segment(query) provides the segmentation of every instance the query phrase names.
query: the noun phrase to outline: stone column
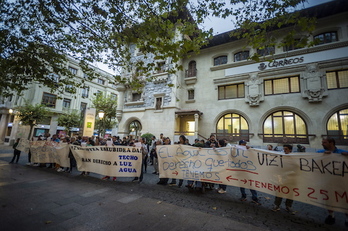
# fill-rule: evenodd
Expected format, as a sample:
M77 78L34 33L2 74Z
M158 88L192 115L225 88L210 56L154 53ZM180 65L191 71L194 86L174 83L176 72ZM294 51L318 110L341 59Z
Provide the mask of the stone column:
M8 124L9 114L4 113L4 110L3 113L1 117L0 124L0 144L4 144L6 133L8 126Z
M123 112L124 104L125 91L126 89L124 85L122 84L120 84L116 86L116 90L118 91L117 104L116 117L119 123L121 121Z
M198 121L199 117L199 114L194 114L195 122L195 128L194 135L196 139L198 136L198 127L199 129L198 123L199 119Z

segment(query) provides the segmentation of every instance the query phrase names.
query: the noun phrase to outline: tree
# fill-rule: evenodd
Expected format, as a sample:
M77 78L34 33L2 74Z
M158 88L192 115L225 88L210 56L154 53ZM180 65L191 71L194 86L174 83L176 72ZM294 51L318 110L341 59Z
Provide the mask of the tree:
M70 135L69 134L69 131L74 127L81 127L82 119L80 114L75 110L70 113L62 114L61 113L58 117L58 125L61 126L65 127L66 134Z
M66 64L67 54L78 60L83 71L91 79L98 75L90 69L88 64L95 62L104 62L117 72L121 74L121 69L131 74L131 78L124 78L119 75L115 75L115 82L128 84L134 88L142 87L144 82L153 80L152 71L162 67L155 66L156 61L167 61L169 65L166 69L170 74L182 69L179 60L190 52L199 52L200 48L208 43L208 39L212 36L213 29L199 29L205 18L211 16L226 18L230 16L236 16L235 26L241 28L233 35L245 39L254 46L261 47L271 45L277 42L271 37L264 36L268 31L292 25L295 31L301 28L312 30L314 21L303 15L290 13L306 0L242 0L229 2L218 0L199 0L191 2L187 0L106 0L97 1L83 0L68 1L64 0L1 0L0 23L2 29L0 33L0 68L3 72L0 88L0 96L9 96L15 91L21 92L27 88L27 84L34 81L49 87L54 91L62 92L65 84L77 87L84 85L75 81ZM295 33L289 31L286 39L289 44ZM136 52L142 55L142 59L137 59L132 56ZM52 81L52 75L61 77L58 82ZM305 39L300 42L305 44Z
M16 114L23 125L28 125L30 126L30 130L28 136L28 140L30 140L32 134L33 128L33 127L37 125L39 121L43 120L48 117L50 113L45 106L40 104L32 105L26 102L25 105L16 108L14 109L18 112Z
M92 98L92 105L96 110L97 114L96 123L96 128L97 126L99 132L97 132L103 136L105 135L106 129L111 129L117 124L116 119L117 99L112 95L108 95L100 93L95 95L96 96ZM97 113L101 111L105 112L103 118L99 118Z

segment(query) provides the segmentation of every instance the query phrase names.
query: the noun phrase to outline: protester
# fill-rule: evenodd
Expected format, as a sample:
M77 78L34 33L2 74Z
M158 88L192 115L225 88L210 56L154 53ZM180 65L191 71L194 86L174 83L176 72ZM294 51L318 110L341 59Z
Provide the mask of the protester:
M179 138L179 143L177 144L186 145L186 137L184 135L180 135ZM169 185L170 186L175 186L176 184L176 180L174 177ZM183 179L179 179L179 182L178 187L181 187L183 183ZM185 185L188 187L189 187L189 185Z
M163 185L167 185L169 178L160 178L159 182L156 184ZM163 145L170 145L171 143L171 141L169 137L168 137L164 139L164 141Z
M257 190L256 192L256 190L250 189L250 191L252 195L252 202L258 205L261 205L258 200ZM245 148L245 150L249 149L251 147L249 146L248 146L246 141L244 140L240 140L238 144L240 147L238 148ZM240 191L242 196L241 196L240 200L243 201L247 201L245 189L246 188L240 187Z
M219 184L219 188L217 190L218 193L222 194L226 193L227 185L221 184ZM218 143L220 148L225 147L226 147L227 143L226 141L228 140L219 140Z
M332 153L337 154L341 154L347 156L348 156L348 151L342 149L338 149L336 146L336 143L334 139L329 137L322 140L322 143L323 149L317 151L317 153L332 154ZM325 223L331 225L335 223L334 211L330 210L328 210L328 215L325 220ZM348 228L348 213L346 213L345 223L345 227L346 225Z
M141 139L141 146L142 156L141 173L139 177L135 177L132 182L136 182L141 183L143 179L143 168L145 157L148 153L148 149L146 145L146 140L143 136Z
M285 203L286 207L286 211L291 214L294 215L296 213L292 208L293 200L289 199L286 199ZM280 206L282 201L282 198L280 197L275 197L274 206L272 210L273 211L278 211L280 210ZM292 145L283 145L283 149L285 154L287 154L291 153L293 148Z
M21 151L17 149L18 143L19 145L20 138L17 138L16 142L13 144L13 150L14 148L13 156L12 160L8 163L13 163L16 158L16 162L17 164L20 157Z

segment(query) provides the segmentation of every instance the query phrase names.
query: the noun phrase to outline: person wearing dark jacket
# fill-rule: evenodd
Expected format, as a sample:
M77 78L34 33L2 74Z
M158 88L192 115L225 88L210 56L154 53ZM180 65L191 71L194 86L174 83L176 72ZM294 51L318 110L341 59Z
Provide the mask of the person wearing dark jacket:
M19 143L20 139L19 137L14 144L13 147L14 151L14 155L12 159L9 163L13 163L16 158L16 162L17 164L20 157L21 151L17 149L16 149Z

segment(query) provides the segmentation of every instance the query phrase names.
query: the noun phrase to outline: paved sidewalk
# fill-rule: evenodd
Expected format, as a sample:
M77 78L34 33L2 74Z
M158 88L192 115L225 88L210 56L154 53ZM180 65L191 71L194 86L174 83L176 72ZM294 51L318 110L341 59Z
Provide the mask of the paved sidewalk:
M180 230L207 230L211 231L250 230L256 231L261 230L347 230L343 224L344 216L341 212L336 215L336 224L331 226L325 225L323 221L327 214L324 209L298 202L294 202L294 207L299 213L294 216L282 211L276 213L269 210L275 197L265 194L260 196L261 206L237 200L240 195L239 188L233 187L228 187L228 194L219 194L213 191L209 191L204 194L189 193L186 188L173 187L157 185L158 177L152 173L153 168L149 165L143 184L131 183L131 178L119 178L116 182L99 180L102 176L95 174L86 177L80 176L76 168L73 173L58 173L52 169L29 166L24 165L27 161L27 155L23 153L18 164L8 164L12 157L12 148L0 146L0 231L35 230L76 230L80 231L93 230L140 230L145 231Z

